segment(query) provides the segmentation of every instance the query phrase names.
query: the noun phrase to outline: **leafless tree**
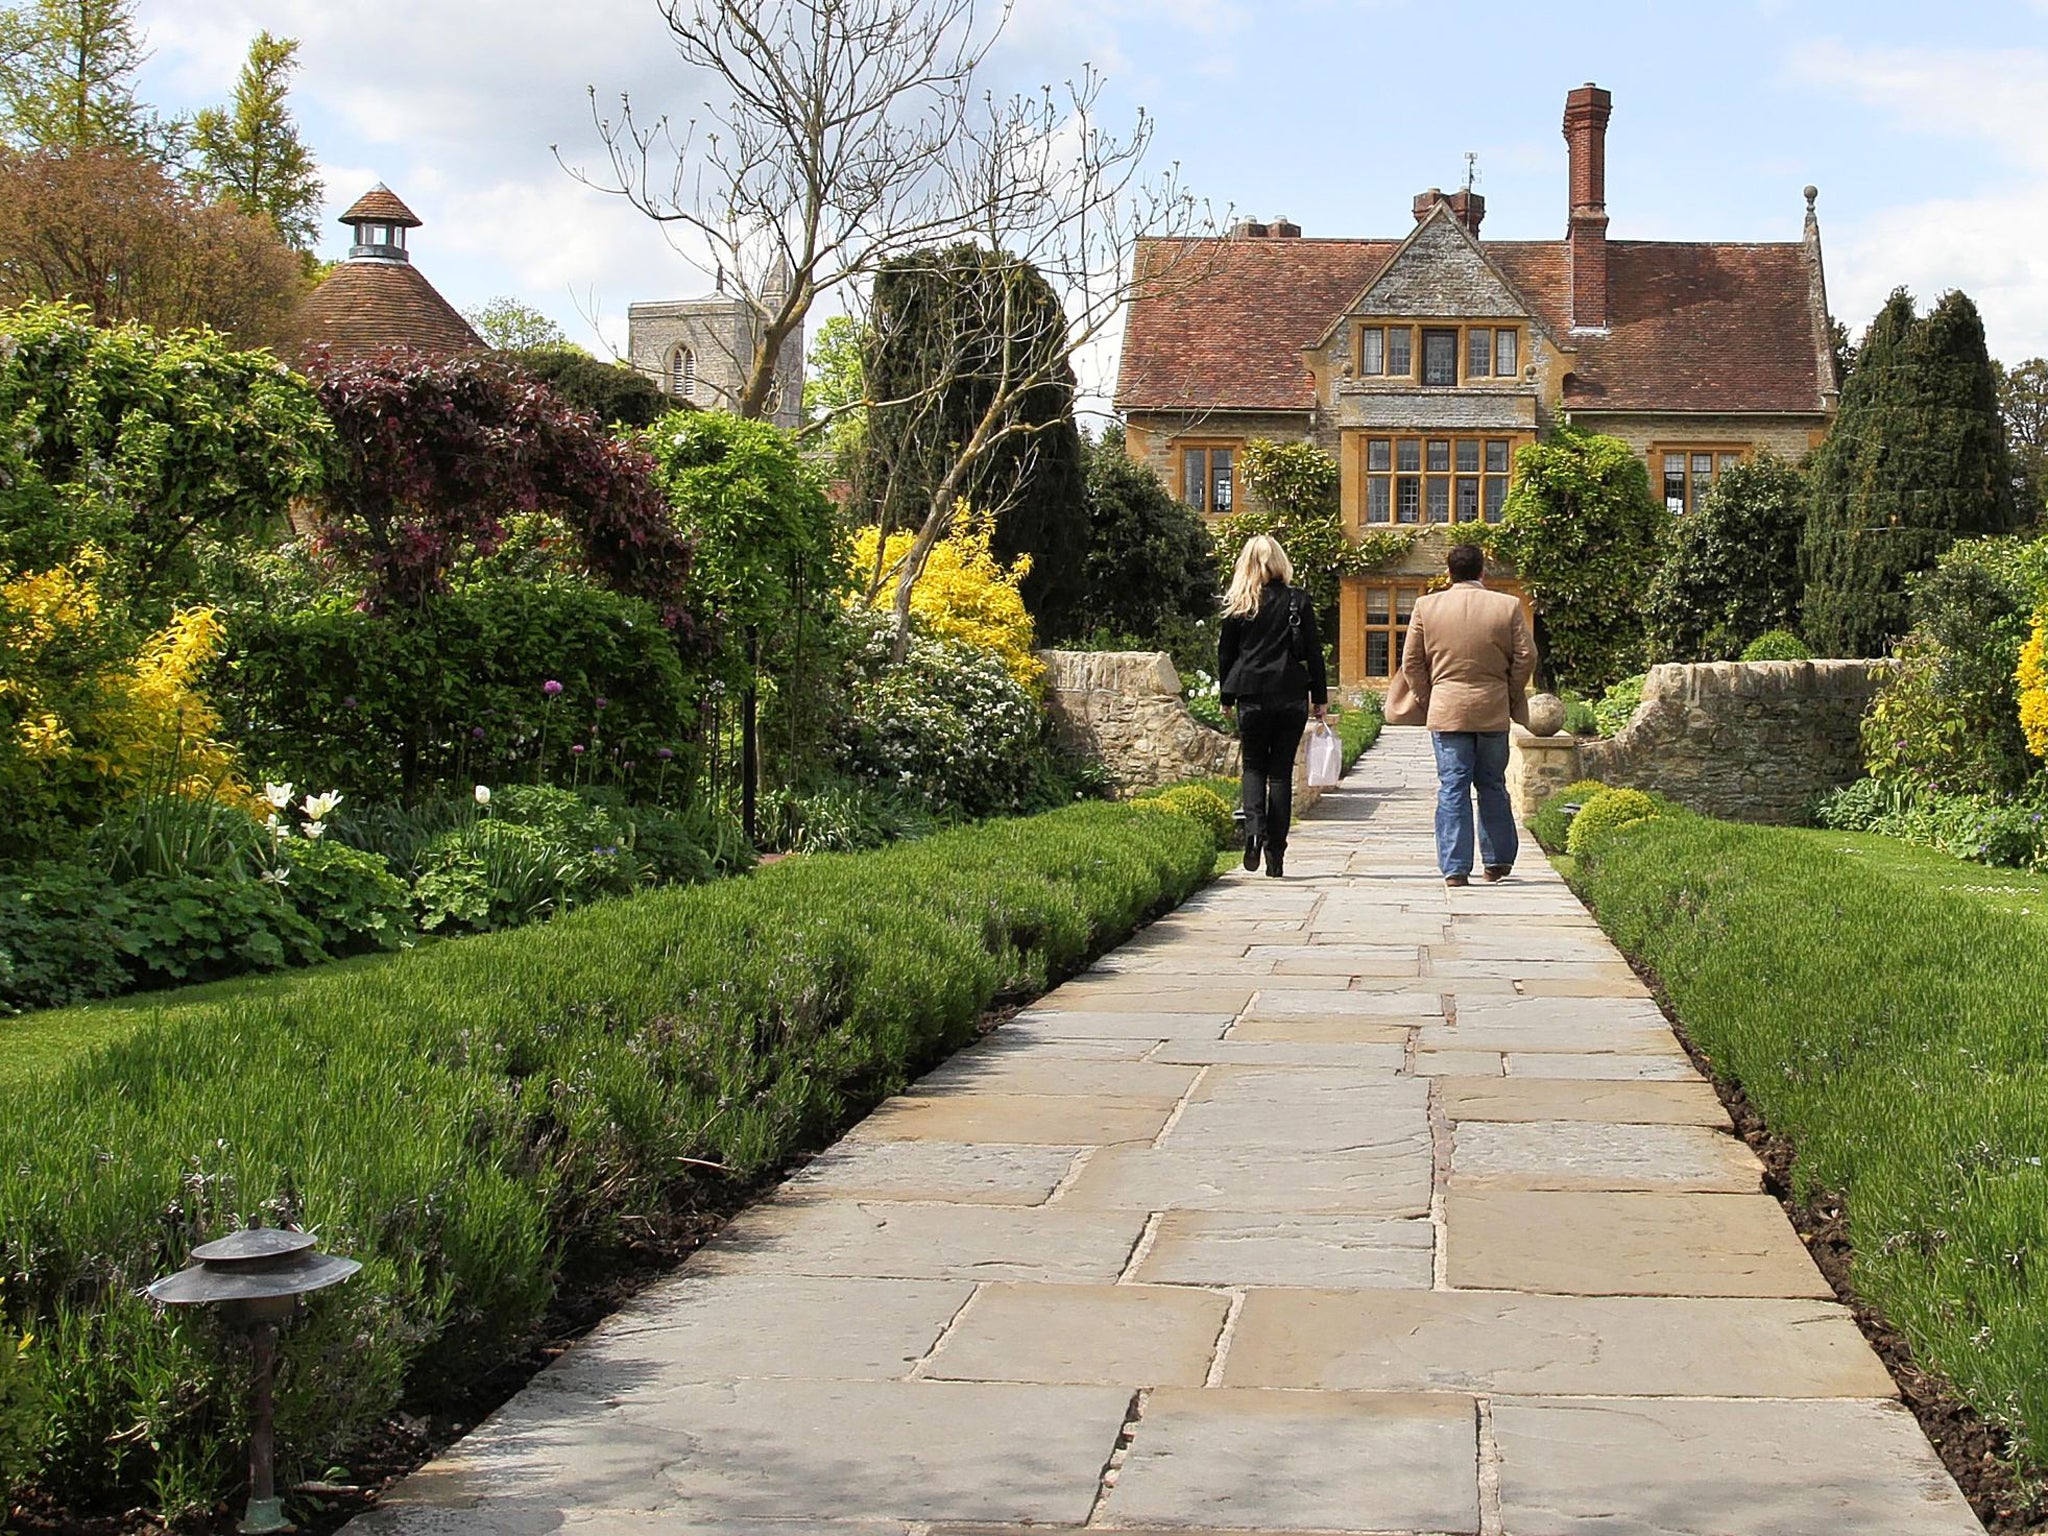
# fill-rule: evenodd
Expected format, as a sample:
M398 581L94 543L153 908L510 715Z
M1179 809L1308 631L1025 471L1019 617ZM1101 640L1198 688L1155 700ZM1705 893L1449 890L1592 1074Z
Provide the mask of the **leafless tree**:
M760 417L774 409L778 357L823 296L860 316L877 269L910 253L967 242L1030 264L1060 297L1064 345L1048 348L1020 324L1010 285L997 285L981 327L1001 345L975 353L988 408L960 434L946 470L935 478L907 557L892 571L899 652L908 640L910 593L983 454L1018 430L1017 402L1109 337L1135 284L1163 287L1210 243L1190 238L1215 227L1173 168L1147 175L1153 120L1141 112L1129 134L1107 132L1098 121L1102 82L1090 69L1065 87L999 98L978 80L1011 12L1008 0L992 18L978 13L976 0L657 0L680 56L730 99L678 130L664 117L645 123L624 98L615 117L592 108L609 166L587 182L628 200L753 311L752 352L740 362L739 414ZM921 382L914 408L936 401L948 383L943 368ZM1139 271L1139 243L1149 239L1147 264Z

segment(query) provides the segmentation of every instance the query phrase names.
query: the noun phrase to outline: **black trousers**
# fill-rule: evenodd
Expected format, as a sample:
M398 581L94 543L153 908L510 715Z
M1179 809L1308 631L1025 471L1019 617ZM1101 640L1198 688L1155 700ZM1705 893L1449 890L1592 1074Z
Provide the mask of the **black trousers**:
M1294 760L1307 723L1308 709L1303 695L1251 696L1238 700L1238 724L1241 749L1241 790L1248 837L1277 852L1285 850L1290 822Z

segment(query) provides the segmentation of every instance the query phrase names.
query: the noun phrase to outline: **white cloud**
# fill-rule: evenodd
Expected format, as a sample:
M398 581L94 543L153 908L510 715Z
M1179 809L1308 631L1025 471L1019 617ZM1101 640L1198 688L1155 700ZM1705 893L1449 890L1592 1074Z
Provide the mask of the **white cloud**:
M2040 111L2044 94L2048 94L2048 51L2020 48L1993 51L1854 48L1832 39L1816 42L1796 54L1790 64L1795 77L1850 96L1887 112L1916 132L1979 140L2000 158L2048 171L2048 117Z

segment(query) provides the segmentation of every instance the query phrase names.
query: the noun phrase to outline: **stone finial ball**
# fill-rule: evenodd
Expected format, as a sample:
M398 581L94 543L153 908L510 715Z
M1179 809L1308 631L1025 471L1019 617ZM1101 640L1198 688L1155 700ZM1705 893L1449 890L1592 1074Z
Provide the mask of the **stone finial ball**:
M1554 736L1562 730L1566 720L1565 706L1555 694L1539 693L1531 696L1528 702L1529 731L1540 738Z

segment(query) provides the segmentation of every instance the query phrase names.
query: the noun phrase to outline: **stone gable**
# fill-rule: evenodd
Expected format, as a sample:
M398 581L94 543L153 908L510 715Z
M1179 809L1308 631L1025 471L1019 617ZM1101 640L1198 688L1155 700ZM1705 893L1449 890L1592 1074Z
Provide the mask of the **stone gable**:
M1354 308L1353 313L1430 319L1524 317L1527 307L1501 280L1447 212L1439 210L1415 234Z

